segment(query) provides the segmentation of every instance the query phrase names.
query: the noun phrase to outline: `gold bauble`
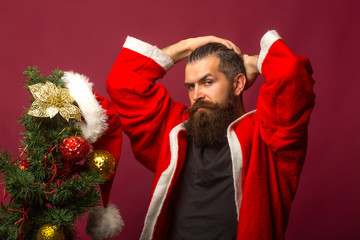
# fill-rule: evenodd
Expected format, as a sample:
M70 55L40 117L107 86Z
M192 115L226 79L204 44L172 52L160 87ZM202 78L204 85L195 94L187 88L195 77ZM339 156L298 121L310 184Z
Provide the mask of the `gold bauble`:
M115 159L112 154L105 150L95 150L90 152L90 153L87 157L85 164L88 170L95 170L99 171L102 175L105 181L106 181L112 178L115 172L116 163Z
M63 231L58 229L57 226L49 224L45 224L39 229L36 236L36 240L64 240L65 238Z

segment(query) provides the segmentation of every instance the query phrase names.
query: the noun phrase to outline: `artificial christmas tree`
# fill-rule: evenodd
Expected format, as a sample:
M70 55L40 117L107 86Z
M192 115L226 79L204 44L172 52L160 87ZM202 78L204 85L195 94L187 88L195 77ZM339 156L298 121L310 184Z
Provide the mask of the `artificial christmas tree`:
M103 204L107 207L110 190L121 148L121 129L118 125L113 129L109 129L107 111L100 106L110 105L105 99L91 92L91 84L81 75L54 70L49 76L40 75L38 69L29 67L23 74L28 78L26 84L33 97L31 107L23 115L20 122L25 128L21 145L21 159L13 161L9 154L1 151L0 160L0 171L3 175L4 194L1 201L0 216L0 235L2 239L76 239L76 232L74 228L76 221L81 215L99 205L100 194L96 187L101 184L101 190L106 189L103 193ZM109 150L107 157L112 159L111 166L105 165L100 168L93 167L89 169L85 163L92 151L90 143L105 150ZM72 92L70 86L78 83L87 85L84 90ZM115 219L120 224L117 229L112 230L112 234L117 233L123 224L119 214L115 212ZM113 111L111 121L117 118ZM106 168L106 178L104 178L103 168Z

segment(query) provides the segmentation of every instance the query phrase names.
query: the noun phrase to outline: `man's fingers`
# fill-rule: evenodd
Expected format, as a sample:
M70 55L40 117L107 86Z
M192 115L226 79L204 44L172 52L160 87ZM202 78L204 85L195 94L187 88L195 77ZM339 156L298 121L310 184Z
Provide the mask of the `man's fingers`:
M219 43L221 43L230 49L234 51L240 55L242 55L242 53L240 49L232 42L230 40L218 38L219 39Z
M191 49L192 51L196 49L196 48L206 44L206 43L215 42L220 43L224 45L228 48L234 51L240 55L242 55L242 53L240 49L232 42L226 39L221 38L214 36L206 36L204 37L200 37L191 39L193 43L192 42L192 47Z
M240 49L233 43L231 41L227 40L231 46L231 49L240 55L242 55L242 53Z

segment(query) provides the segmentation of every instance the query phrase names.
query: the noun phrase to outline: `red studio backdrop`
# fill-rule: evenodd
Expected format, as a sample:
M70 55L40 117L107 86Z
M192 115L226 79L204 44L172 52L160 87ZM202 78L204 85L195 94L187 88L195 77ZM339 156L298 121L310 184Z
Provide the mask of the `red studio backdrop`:
M15 158L19 156L18 148L22 129L17 123L24 107L29 107L30 96L23 87L25 79L21 73L29 66L38 66L43 73L47 74L53 69L71 70L88 76L94 84L94 91L108 97L105 88L106 77L121 49L126 36L130 35L161 47L189 37L205 35L214 35L230 39L238 45L244 53L258 54L260 37L268 30L276 29L287 43L296 53L309 56L314 70L316 105L310 121L308 151L299 186L293 205L286 235L287 239L304 240L360 239L359 221L360 211L360 123L359 78L357 73L360 37L360 2L353 0L336 0L332 1L318 0L280 0L276 1L258 0L249 1L237 0L211 1L200 0L166 1L117 1L113 0L103 1L92 0L84 1L50 1L46 0L32 1L2 1L0 8L0 143L1 149L9 150ZM148 203L153 174L135 161L126 136L110 200L119 207L125 222L125 227L117 239L139 239ZM184 74L184 62L172 68L162 81L177 102L189 103L186 90L183 86ZM260 77L254 87L247 91L244 96L247 110L255 109L258 90L264 79ZM91 239L85 233L85 217L76 224L80 239Z

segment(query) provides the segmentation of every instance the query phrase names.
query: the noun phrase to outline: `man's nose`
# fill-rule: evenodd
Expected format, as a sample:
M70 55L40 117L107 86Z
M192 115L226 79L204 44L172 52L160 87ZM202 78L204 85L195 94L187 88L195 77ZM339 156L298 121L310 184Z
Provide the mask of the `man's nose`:
M195 102L199 100L204 98L204 94L202 90L201 86L195 86L194 89L193 101Z

